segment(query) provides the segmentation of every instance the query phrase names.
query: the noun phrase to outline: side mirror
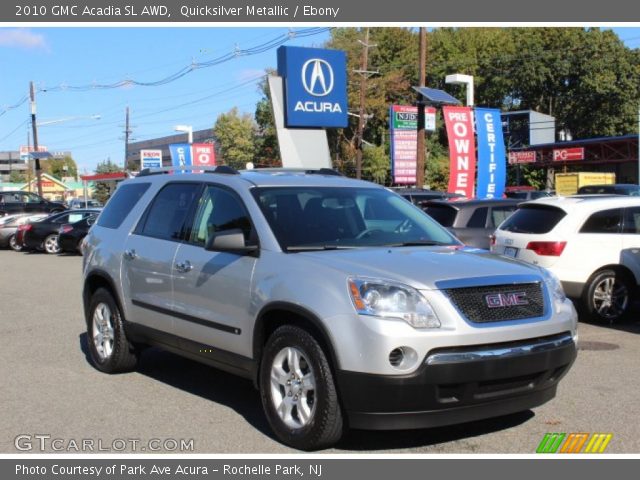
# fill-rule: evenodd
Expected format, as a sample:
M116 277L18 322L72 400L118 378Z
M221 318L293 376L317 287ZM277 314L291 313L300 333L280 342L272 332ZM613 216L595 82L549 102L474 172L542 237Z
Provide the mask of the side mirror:
M210 251L227 252L239 254L250 254L255 252L259 249L257 245L246 245L243 232L239 229L230 229L215 234L210 238L205 247L206 250Z

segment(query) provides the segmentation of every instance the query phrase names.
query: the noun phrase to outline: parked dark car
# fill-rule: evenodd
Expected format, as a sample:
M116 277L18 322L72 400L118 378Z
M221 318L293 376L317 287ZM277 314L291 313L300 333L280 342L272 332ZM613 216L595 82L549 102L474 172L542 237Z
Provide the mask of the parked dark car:
M45 199L34 193L19 191L4 191L0 193L0 217L11 214L24 213L52 213L61 212L67 209L65 204L57 202L52 202Z
M28 250L43 250L47 253L52 254L61 252L58 243L58 235L61 224L74 223L100 211L93 209L78 209L80 210L67 211L49 216L40 221L31 223L24 227L21 240L23 249Z
M16 240L16 234L21 225L24 225L32 221L40 220L49 215L45 213L29 214L12 214L1 218L0 219L0 248L5 248L9 247L16 251L21 251L21 245Z
M640 196L640 185L630 184L607 184L603 185L594 185L584 186L579 188L577 194L581 195L584 194L612 194L619 195Z
M486 249L490 248L490 237L498 226L515 211L520 200L510 199L491 199L487 200L467 200L452 202L437 200L429 201L425 206L424 211L454 234L466 245Z
M400 188L398 189L393 189L393 191L412 203L417 206L424 209L425 203L431 200L461 199L465 198L462 195L434 190L415 188Z
M58 244L62 252L73 253L81 253L81 243L91 227L94 224L98 214L90 215L77 222L64 224L59 227Z
M102 203L96 200L92 199L77 198L72 200L69 204L69 209L74 209L95 208L99 208L104 207Z
M530 200L534 200L540 198L555 196L554 192L546 190L514 190L512 191L506 191L505 193L506 197L512 199L516 199L520 201Z

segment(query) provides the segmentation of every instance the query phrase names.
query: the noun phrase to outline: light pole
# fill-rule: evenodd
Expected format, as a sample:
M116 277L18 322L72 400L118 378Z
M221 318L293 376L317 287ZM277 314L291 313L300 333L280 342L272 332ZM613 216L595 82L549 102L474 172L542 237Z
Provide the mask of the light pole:
M469 108L474 106L474 77L470 75L456 73L456 74L447 75L445 78L445 83L450 84L466 85L466 104Z
M73 116L57 119L40 122L37 122L37 127L45 126L70 121L84 119L100 120L102 115L96 114L88 116Z
M188 137L188 142L190 145L193 144L193 127L190 125L176 125L174 128L175 131L187 133Z

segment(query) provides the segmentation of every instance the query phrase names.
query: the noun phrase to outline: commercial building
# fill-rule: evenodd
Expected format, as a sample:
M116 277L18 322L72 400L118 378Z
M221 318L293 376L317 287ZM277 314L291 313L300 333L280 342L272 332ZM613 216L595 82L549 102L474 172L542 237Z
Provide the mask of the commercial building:
M17 151L0 151L0 182L9 182L12 172L19 172L27 181L29 176L29 162L25 161L23 156L21 158L21 152L16 150ZM59 151L55 152L50 152L54 159L59 159L72 156L71 151ZM34 176L33 168L33 164L31 161L31 175Z

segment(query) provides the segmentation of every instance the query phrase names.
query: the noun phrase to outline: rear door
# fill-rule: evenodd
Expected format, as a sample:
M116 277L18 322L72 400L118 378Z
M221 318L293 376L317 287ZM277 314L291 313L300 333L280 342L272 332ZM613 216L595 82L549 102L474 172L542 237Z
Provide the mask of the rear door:
M162 332L171 332L173 328L173 310L172 269L176 252L183 238L187 218L201 186L198 182L173 182L167 184L158 192L141 218L133 232L128 236L123 254L122 271L122 284L126 301L129 320L150 328L158 334Z
M637 283L640 283L640 206L624 208L624 216L621 263L631 269L634 274Z
M487 206L479 206L474 209L470 216L466 216L467 220L465 225L458 225L460 220L465 221L459 217L465 213L463 209L458 213L459 218L454 224L453 233L466 245L479 248L489 248L489 239L486 230L486 226L489 209Z

